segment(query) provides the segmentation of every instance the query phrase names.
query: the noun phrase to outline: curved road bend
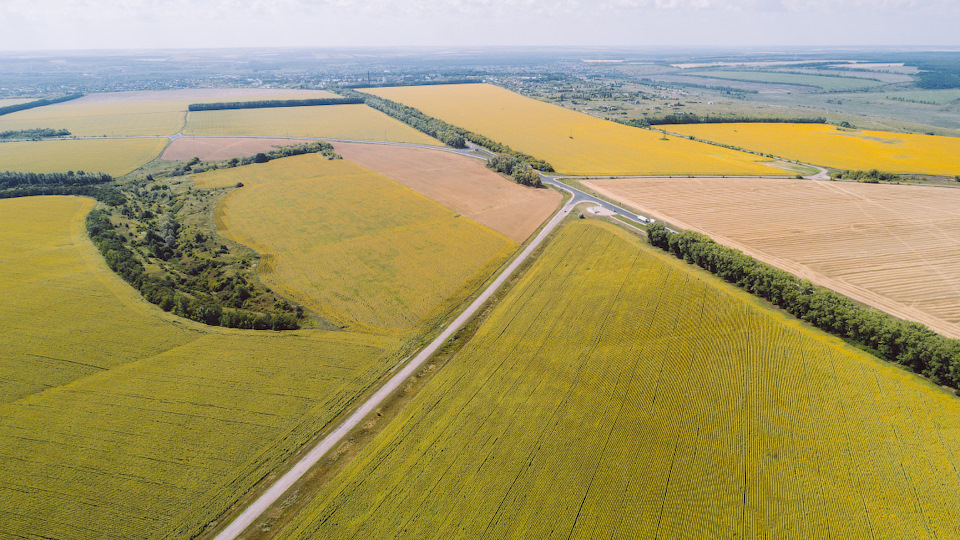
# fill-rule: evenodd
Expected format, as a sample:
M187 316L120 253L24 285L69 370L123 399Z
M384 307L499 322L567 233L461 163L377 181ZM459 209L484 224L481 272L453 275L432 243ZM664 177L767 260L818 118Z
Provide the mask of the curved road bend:
M281 498L286 491L369 414L375 410L389 394L398 388L410 376L478 310L503 284L570 212L576 205L594 198L582 199L576 195L561 208L536 237L522 252L473 303L452 322L447 328L339 426L325 437L305 456L215 537L215 540L233 540L252 524L268 507ZM564 185L562 189L571 190Z

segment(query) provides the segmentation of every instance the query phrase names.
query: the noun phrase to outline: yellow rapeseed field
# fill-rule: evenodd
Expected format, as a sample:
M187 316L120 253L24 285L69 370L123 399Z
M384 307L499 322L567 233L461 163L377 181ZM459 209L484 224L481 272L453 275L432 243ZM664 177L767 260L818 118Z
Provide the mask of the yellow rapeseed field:
M341 105L232 110L190 112L184 135L227 135L317 137L412 143L441 146L440 142L380 112L361 104L353 105Z
M551 163L558 171L569 174L625 174L648 175L687 174L749 175L786 175L784 170L759 164L756 156L675 137L663 141L660 133L622 125L528 98L498 87L484 84L380 88L365 91L421 110L427 114L488 137Z
M283 333L244 331L207 327L174 317L149 304L107 267L84 233L84 218L94 201L70 196L0 200L0 326L0 473L0 536L74 539L191 538L304 445L401 358L401 346L395 339L344 332L300 331Z
M83 170L89 172L103 172L114 175L123 175L139 167L157 157L164 149L168 141L164 138L138 138L134 139L101 139L20 142L0 143L0 171L7 170L30 172L61 172Z
M957 533L956 515L960 509L960 400L914 376L808 327L709 275L649 247L611 225L578 221L568 224L462 349L390 424L279 534L282 539L333 538L954 538Z
M342 159L329 161L318 155L302 155L261 164L204 173L193 177L197 187L232 186L239 182L245 185L224 198L216 210L218 232L259 252L263 259L257 272L264 284L340 325L377 332L406 332L449 311L487 278L517 247L516 242L460 215L396 182Z
M747 124L709 124L669 126L669 131L769 154L822 166L843 169L878 170L897 173L911 173L952 176L960 174L960 138L940 136L846 129L820 124L751 123Z

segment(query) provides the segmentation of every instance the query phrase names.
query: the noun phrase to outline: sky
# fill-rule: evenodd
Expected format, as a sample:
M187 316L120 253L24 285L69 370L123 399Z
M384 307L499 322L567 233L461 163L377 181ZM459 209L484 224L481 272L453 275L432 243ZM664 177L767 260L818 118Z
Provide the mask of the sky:
M0 0L0 51L89 49L215 48L230 47L441 46L696 46L907 46L960 47L960 0L445 0L154 0Z

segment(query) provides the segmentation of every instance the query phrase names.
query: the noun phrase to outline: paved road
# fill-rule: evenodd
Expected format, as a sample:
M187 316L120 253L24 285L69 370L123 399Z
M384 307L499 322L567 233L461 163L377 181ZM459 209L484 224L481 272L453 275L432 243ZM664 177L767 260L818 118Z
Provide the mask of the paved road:
M582 203L575 196L554 216L535 238L483 293L434 340L395 375L379 390L356 410L346 421L325 437L300 461L239 515L235 520L216 536L215 540L233 540L255 521L268 507L281 498L286 491L369 414L375 410L389 395L398 388L484 304L503 284L569 213L578 204Z
M593 195L563 183L558 179L561 177L549 176L541 174L541 180L544 184L553 186L573 194L572 204L576 204L589 202L602 207L639 224L646 225L653 220L638 215L626 210L621 207L601 199Z

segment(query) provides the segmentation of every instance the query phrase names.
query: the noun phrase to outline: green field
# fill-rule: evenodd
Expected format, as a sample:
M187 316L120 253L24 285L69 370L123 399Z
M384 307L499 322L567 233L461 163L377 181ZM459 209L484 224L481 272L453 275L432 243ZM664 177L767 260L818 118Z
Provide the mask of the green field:
M884 84L879 81L852 77L831 77L818 75L777 72L747 71L706 70L708 71L684 71L682 75L710 78L762 83L813 86L828 91L847 91L875 87Z
M447 208L401 184L345 160L329 160L315 154L275 160L265 164L208 172L193 177L199 188L245 184L222 199L214 213L219 233L254 249L264 256L257 273L266 285L338 325L364 331L407 333L436 321L473 292L518 247L514 241Z
M167 138L139 138L135 139L103 139L18 142L0 143L0 171L7 170L29 172L61 172L72 171L103 172L117 176L128 173L154 159L162 152L168 142Z
M389 425L280 534L281 538L940 538L957 536L956 514L960 507L960 401L948 393L767 307L749 295L643 244L612 225L576 221L568 224L463 348Z
M93 200L71 197L36 197L0 200L0 323L4 328L0 340L0 538L189 538L196 534L296 452L404 355L396 339L345 332L300 331L280 333L231 330L202 326L164 312L147 302L110 270L84 233L84 216L94 205Z

